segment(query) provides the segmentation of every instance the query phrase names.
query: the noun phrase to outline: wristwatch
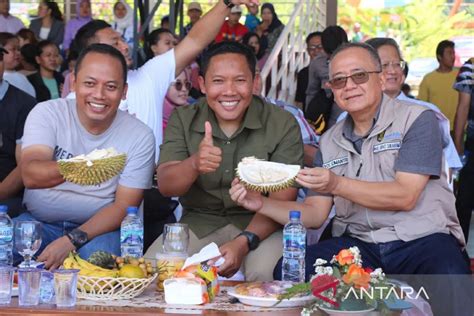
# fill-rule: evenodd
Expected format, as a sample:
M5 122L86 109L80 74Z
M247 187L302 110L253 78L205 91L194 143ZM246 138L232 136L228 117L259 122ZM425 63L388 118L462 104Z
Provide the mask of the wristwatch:
M88 238L87 233L79 229L75 228L67 233L66 235L70 240L73 245L78 249L88 242L89 241Z
M260 238L255 234L251 232L247 231L242 231L238 236L237 234L236 238L240 236L245 236L247 239L249 250L254 250L259 246L260 242Z
M223 0L223 3L229 8L231 8L235 6L231 1L232 0Z

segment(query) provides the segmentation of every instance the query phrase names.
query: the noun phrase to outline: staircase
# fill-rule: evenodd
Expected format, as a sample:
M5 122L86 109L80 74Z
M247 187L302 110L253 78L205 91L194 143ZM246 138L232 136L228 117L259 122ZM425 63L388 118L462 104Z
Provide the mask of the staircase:
M326 2L329 0L300 0L297 4L288 22L267 60L266 64L261 72L262 82L266 82L267 78L271 77L271 86L269 87L264 85L263 95L267 97L284 101L291 104L293 103L295 97L296 85L296 75L298 71L309 64L309 57L306 51L306 46L305 39L308 34L315 31L322 31L326 25Z

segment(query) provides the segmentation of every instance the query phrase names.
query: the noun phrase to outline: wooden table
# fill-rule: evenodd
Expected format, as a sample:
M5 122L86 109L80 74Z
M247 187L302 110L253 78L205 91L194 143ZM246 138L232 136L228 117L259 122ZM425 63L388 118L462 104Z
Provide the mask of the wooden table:
M135 316L158 315L179 315L230 316L252 316L256 315L281 316L300 316L301 308L266 311L248 312L250 311L237 311L182 309L148 308L105 306L90 306L78 305L73 308L58 308L54 305L45 305L41 304L33 307L28 307L18 306L18 298L13 296L11 305L5 306L0 306L0 315L74 315L74 316L87 314L88 315L131 315ZM221 283L224 286L232 286L241 282L226 281Z

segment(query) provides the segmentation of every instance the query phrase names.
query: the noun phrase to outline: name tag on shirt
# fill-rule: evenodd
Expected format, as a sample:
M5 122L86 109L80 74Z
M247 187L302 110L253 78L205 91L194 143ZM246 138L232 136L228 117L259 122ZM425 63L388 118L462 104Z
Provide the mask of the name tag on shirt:
M338 158L323 164L323 168L330 169L334 168L335 167L343 165L348 164L348 156L340 158Z
M393 142L389 142L378 144L373 146L373 152L376 153L377 153L389 150L399 150L401 147L401 141L395 141Z

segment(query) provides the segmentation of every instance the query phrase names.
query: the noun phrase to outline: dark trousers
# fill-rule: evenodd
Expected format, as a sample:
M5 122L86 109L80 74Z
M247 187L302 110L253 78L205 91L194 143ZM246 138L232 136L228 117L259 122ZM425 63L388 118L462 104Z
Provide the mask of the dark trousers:
M431 278L414 279L410 285L416 289L416 285L423 286L423 284L413 284L413 282L430 280L430 287L427 291L433 295L429 302L436 315L472 315L471 310L472 298L474 294L472 290L472 280L468 263L456 239L449 234L437 233L408 242L398 241L383 243L367 243L355 238L345 236L333 238L307 247L306 254L306 277L307 281L314 273L314 263L318 257L328 261L342 249L357 246L361 253L364 267L382 268L386 274L395 275L409 275L413 276L430 275ZM281 279L281 258L274 270L274 279ZM457 282L461 280L465 282L462 286ZM459 275L458 278L448 276ZM436 282L438 277L441 282ZM461 301L461 304L454 304ZM442 284L442 288L438 287Z

